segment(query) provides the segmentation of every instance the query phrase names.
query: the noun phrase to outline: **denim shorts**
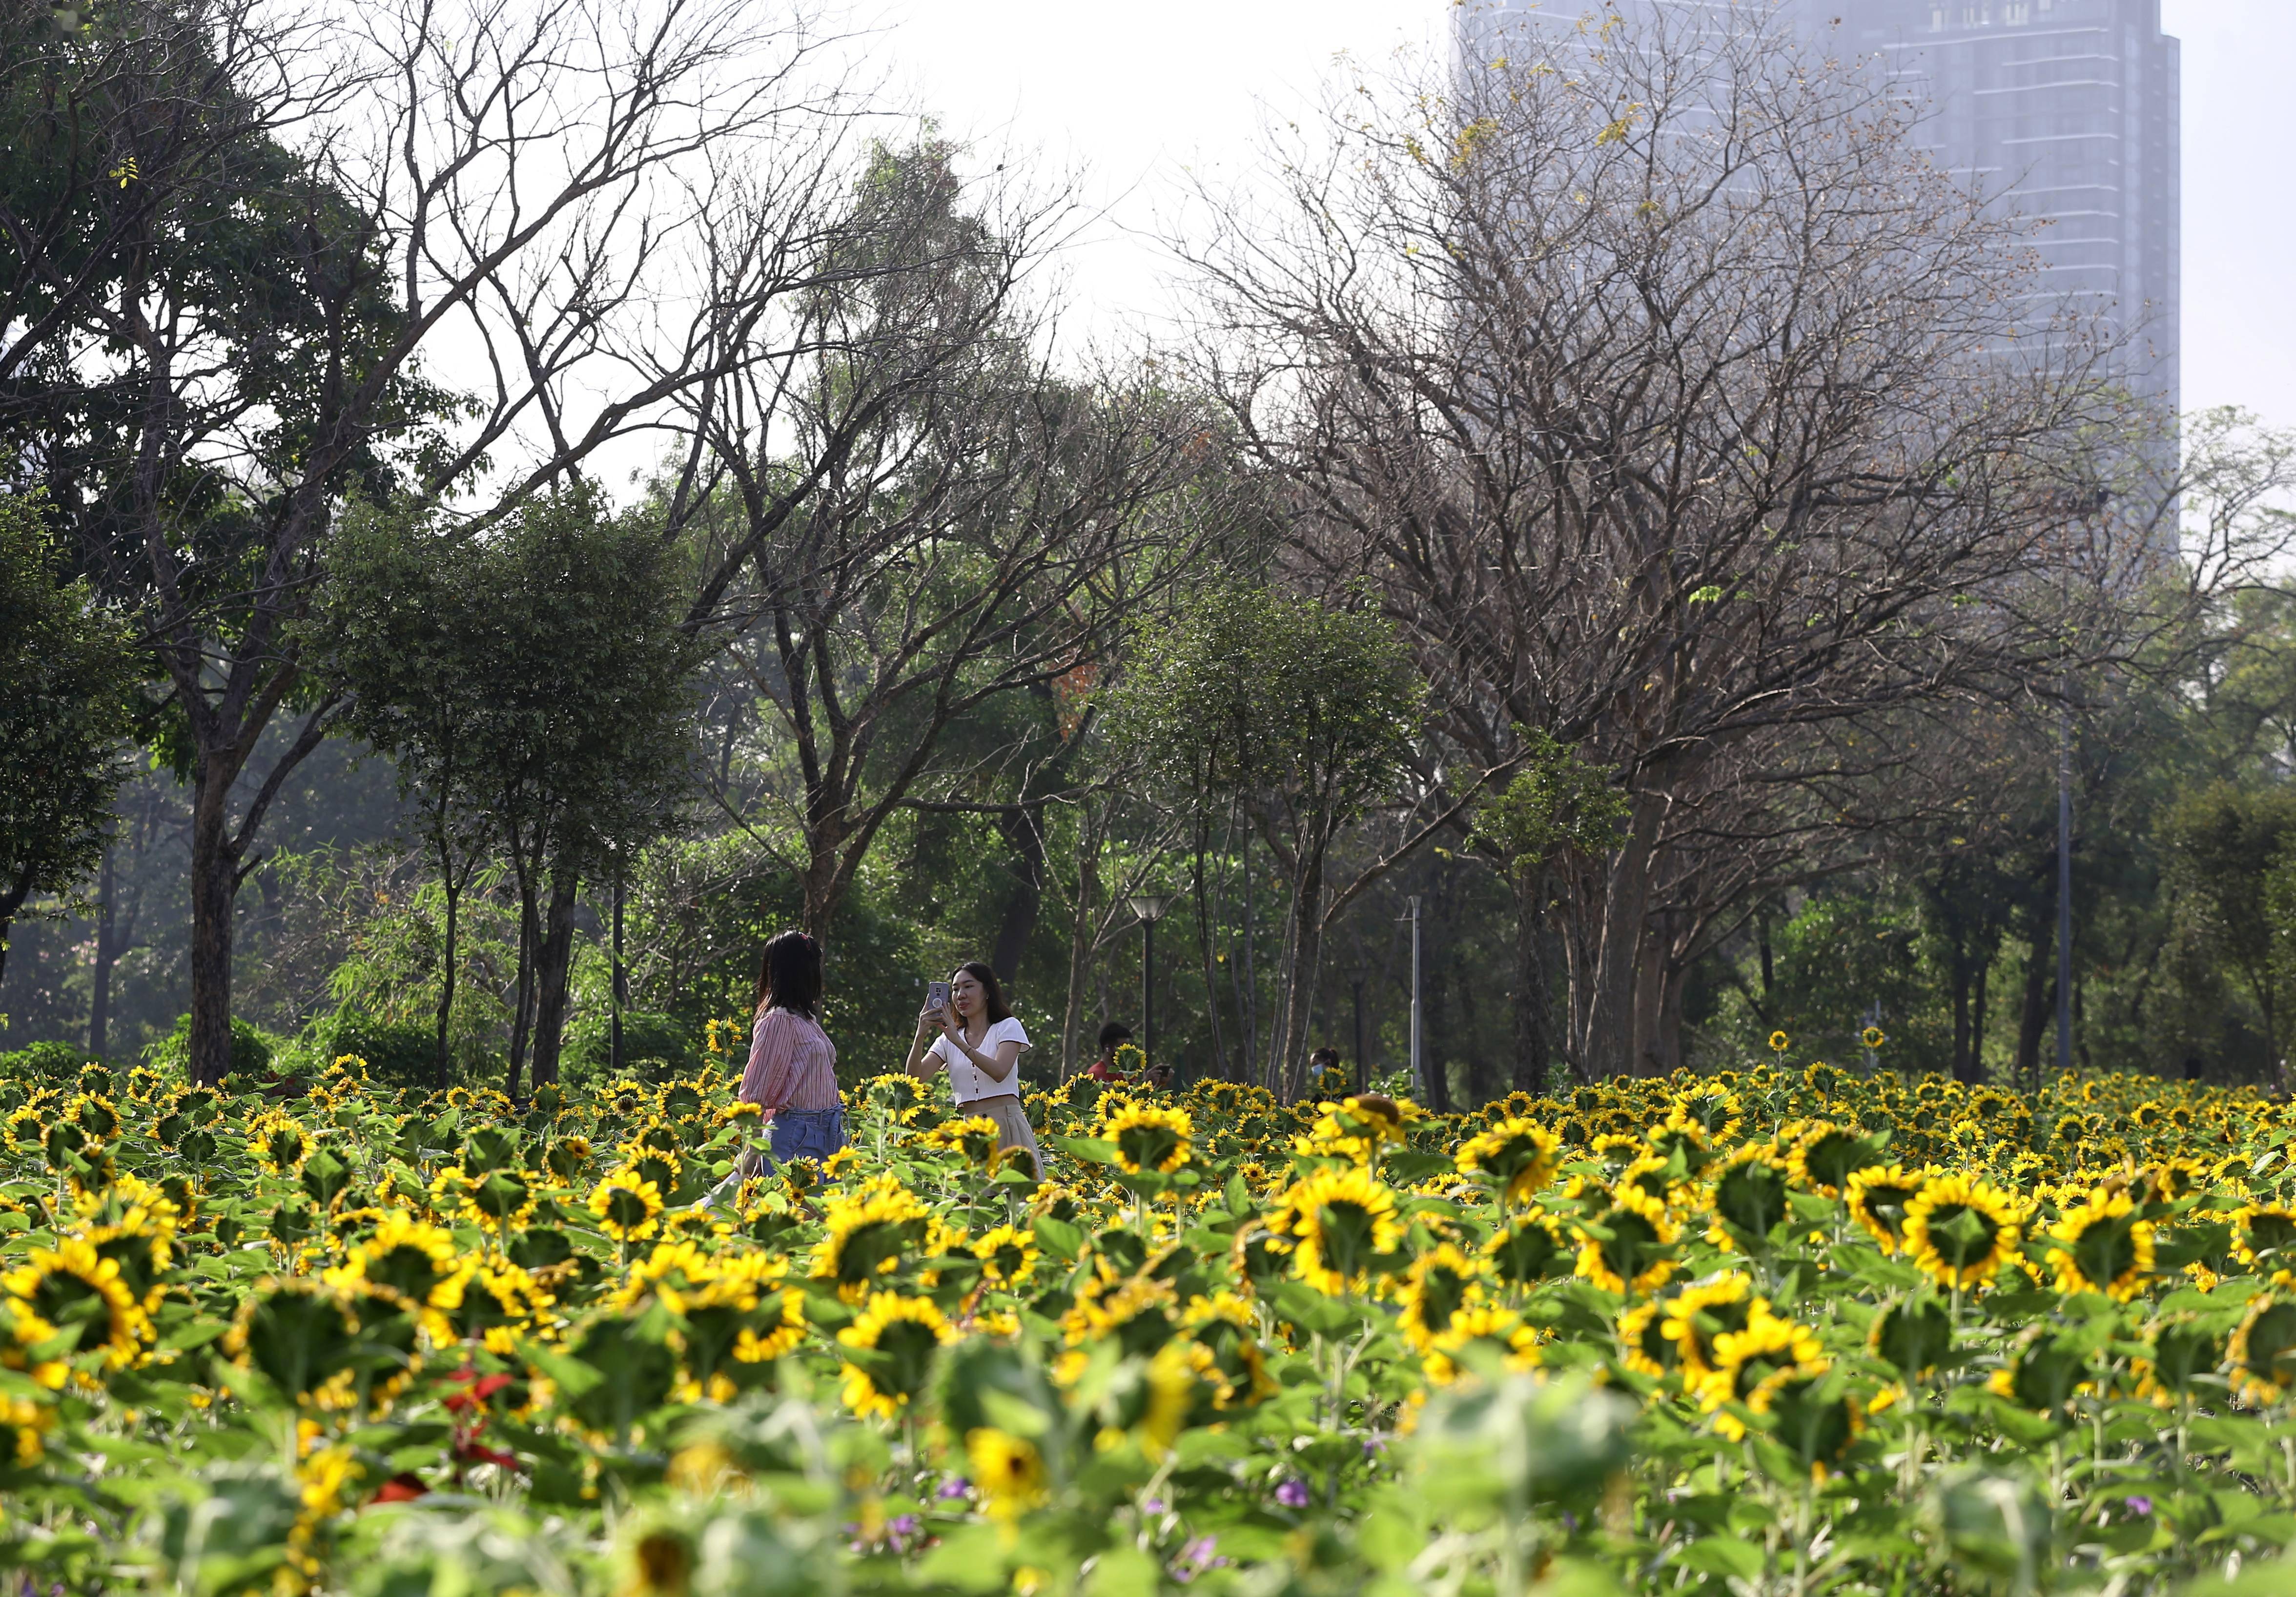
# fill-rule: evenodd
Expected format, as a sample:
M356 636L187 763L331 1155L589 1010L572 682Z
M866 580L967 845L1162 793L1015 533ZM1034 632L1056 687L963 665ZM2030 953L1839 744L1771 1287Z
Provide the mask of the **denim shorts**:
M769 1125L771 1156L776 1164L801 1158L823 1160L842 1149L846 1142L841 1106L816 1111L782 1110Z

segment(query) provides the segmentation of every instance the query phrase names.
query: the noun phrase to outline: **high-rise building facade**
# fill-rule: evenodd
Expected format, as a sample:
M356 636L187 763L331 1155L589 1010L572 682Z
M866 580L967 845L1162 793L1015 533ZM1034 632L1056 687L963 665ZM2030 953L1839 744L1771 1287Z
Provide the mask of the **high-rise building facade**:
M2179 41L2161 33L2159 0L1776 0L1777 7L1816 45L1842 59L1868 61L1923 111L1915 136L1939 165L2035 224L2032 240L2041 263L2031 308L2037 323L2059 307L2103 314L2127 336L2127 380L2172 413L2179 401L2180 229ZM1488 47L1497 31L1560 23L1613 9L1628 23L1652 8L1727 26L1731 13L1763 10L1763 0L1478 0L1464 8L1467 48Z

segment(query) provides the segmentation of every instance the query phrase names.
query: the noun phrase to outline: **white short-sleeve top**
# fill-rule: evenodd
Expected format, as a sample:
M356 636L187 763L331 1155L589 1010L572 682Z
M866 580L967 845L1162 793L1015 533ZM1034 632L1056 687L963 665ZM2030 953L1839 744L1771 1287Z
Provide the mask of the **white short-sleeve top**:
M949 1073L955 1102L960 1105L991 1097L1019 1095L1019 1065L1003 1082L992 1078L966 1055L957 1051L945 1035L936 1039L927 1052L940 1059ZM981 1041L974 1045L978 1052L994 1057L1001 1042L1017 1042L1024 1054L1031 1046L1021 1020L1010 1017L991 1024Z

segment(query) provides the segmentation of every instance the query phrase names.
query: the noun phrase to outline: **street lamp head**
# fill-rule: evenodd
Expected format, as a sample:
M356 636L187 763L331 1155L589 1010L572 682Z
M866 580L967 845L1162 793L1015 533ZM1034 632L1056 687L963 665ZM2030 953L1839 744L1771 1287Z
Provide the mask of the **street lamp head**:
M1152 924L1166 913L1171 901L1170 896L1152 893L1142 893L1128 896L1126 901L1128 907L1140 921Z

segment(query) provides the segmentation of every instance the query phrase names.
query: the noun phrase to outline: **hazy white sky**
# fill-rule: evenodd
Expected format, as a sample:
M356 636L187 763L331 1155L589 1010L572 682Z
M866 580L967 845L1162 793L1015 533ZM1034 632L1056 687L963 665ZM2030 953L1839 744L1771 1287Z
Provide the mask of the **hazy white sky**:
M1182 165L1242 175L1263 117L1300 107L1341 50L1370 62L1405 45L1440 37L1451 0L1154 0L1121 5L1026 0L859 0L860 13L881 20L869 50L874 62L958 135L1012 145L1059 167L1084 168L1087 191L1109 213L1070 253L1068 266L1079 308L1096 324L1157 315L1169 305L1160 252L1131 233L1169 211ZM2161 0L2165 29L2184 40L2184 384L2187 408L2237 403L2281 426L2296 426L2296 155L2284 143L2289 70L2296 65L2296 0Z

